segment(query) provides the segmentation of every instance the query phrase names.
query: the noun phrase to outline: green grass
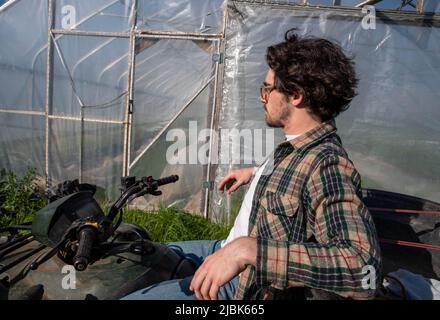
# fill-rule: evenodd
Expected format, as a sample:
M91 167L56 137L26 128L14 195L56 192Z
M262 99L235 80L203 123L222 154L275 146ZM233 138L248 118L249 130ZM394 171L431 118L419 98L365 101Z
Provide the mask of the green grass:
M229 233L231 227L226 225L213 223L202 217L194 215L176 208L160 208L155 211L145 211L133 209L127 210L124 215L124 222L128 222L140 225L145 227L154 241L163 242L193 240L226 239Z
M21 177L16 176L13 172L2 169L0 173L0 227L23 223L31 220L35 213L47 204L47 200L39 195L34 186L33 182L35 178L35 170L29 169L25 175Z

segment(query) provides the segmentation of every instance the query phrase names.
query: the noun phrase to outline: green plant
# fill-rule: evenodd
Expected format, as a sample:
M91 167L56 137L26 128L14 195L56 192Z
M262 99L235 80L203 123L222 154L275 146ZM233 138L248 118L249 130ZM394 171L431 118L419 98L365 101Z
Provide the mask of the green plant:
M146 228L154 241L164 242L193 240L218 239L226 239L229 233L231 226L213 223L202 217L194 215L176 208L162 208L156 211L145 211L134 209L125 210L124 221L137 224Z
M0 172L0 227L9 225L18 224L32 220L33 215L47 204L47 200L38 196L33 182L36 176L36 173L34 169L29 169L20 179L14 172L1 169Z

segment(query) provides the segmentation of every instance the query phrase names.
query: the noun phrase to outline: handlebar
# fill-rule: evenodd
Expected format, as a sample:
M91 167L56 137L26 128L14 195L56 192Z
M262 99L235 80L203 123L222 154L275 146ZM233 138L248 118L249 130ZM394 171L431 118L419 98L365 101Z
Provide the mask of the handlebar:
M125 204L127 202L134 198L147 194L151 194L156 195L160 194L157 190L158 187L171 183L173 183L179 180L179 175L171 175L166 177L155 180L151 176L142 178L138 180L133 179L128 188L112 206L109 211L108 218L112 222L116 216L121 209Z
M173 183L179 180L179 176L177 175L172 175L170 176L156 180L158 186L167 185L165 184Z
M96 232L94 228L89 226L86 226L80 230L79 237L79 244L78 249L74 258L73 259L73 264L76 270L81 271L85 270L90 262L92 246L96 236Z

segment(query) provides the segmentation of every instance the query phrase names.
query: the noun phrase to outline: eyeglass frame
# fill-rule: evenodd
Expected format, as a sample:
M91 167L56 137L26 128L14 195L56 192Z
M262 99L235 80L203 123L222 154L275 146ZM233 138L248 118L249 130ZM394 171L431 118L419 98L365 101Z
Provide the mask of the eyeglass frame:
M259 98L262 103L267 104L269 99L269 97L272 91L277 89L276 85L269 85L264 82L260 87L260 96ZM299 91L303 93L301 94L304 94L304 90L301 86L297 85L296 85ZM263 96L263 91L267 91L264 94Z
M276 86L274 85L266 85L264 82L263 85L260 86L260 97L259 97L261 102L267 104L271 93L274 90L276 90Z

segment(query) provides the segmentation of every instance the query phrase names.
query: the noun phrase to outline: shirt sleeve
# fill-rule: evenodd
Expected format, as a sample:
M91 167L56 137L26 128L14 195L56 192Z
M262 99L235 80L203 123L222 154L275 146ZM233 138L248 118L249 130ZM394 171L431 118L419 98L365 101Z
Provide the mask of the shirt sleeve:
M379 283L381 268L380 250L373 221L367 208L360 199L360 177L350 161L340 156L330 156L323 160L311 175L306 188L308 202L308 220L311 224L315 241L302 243L297 243L269 239L257 238L258 247L256 271L256 277L257 283L269 285L282 289L293 286L303 286L330 291L345 297L364 299L372 298Z

